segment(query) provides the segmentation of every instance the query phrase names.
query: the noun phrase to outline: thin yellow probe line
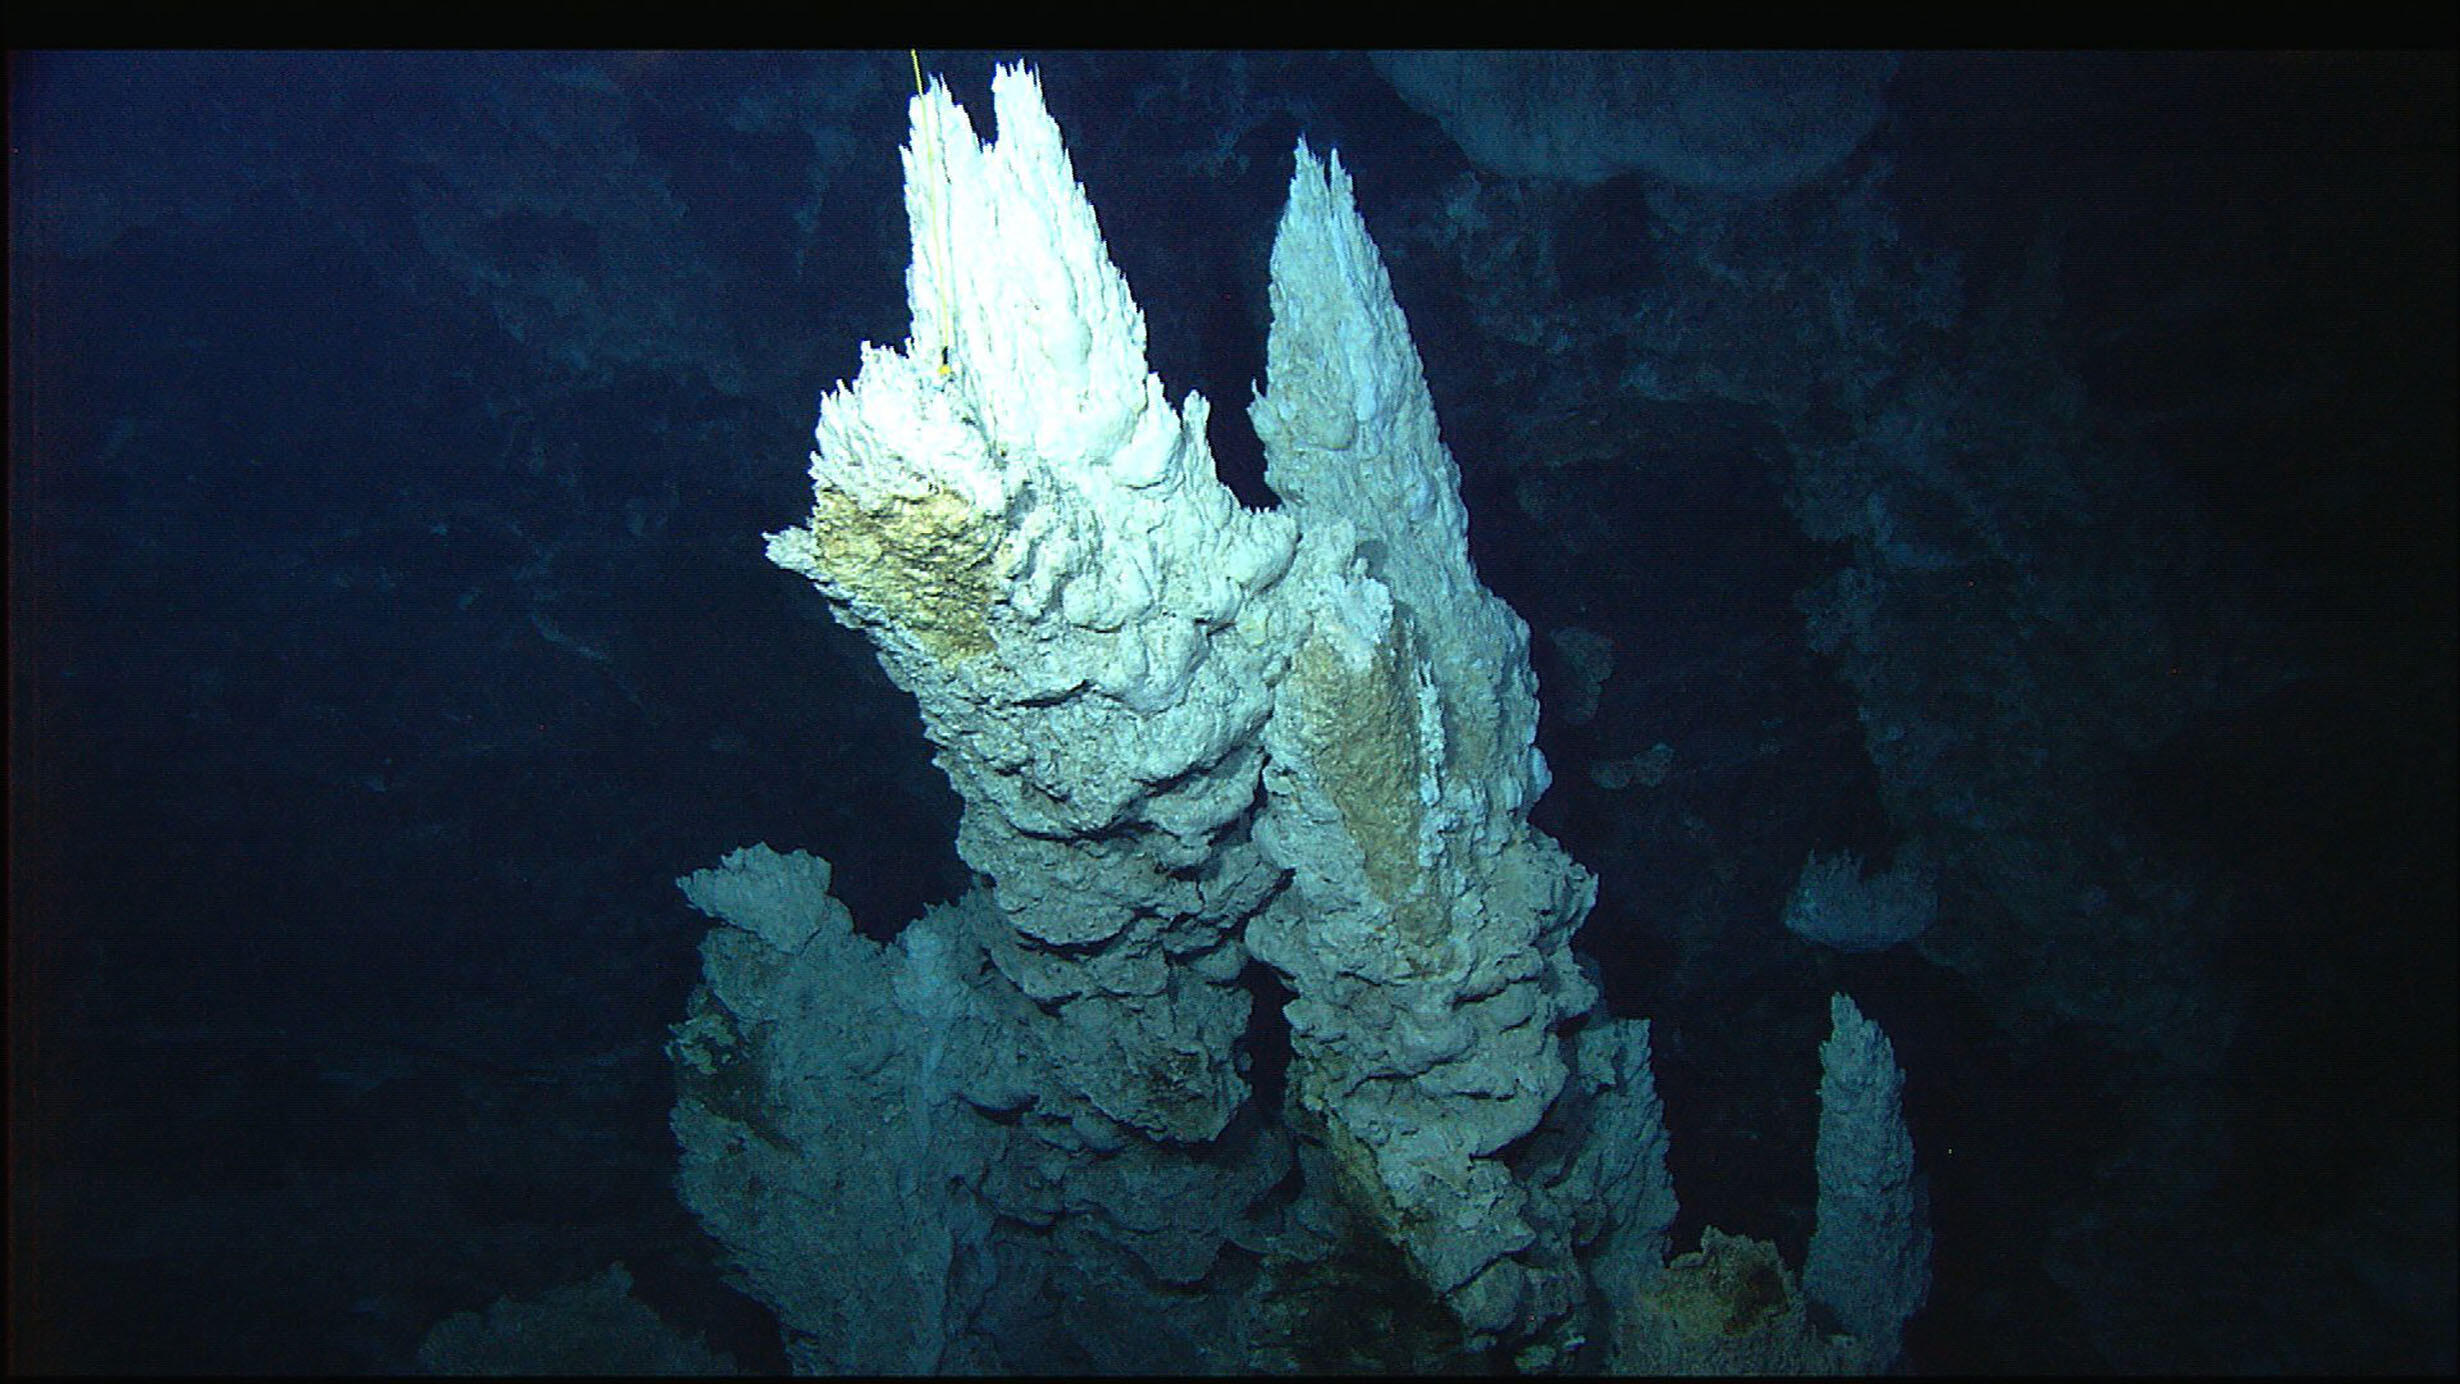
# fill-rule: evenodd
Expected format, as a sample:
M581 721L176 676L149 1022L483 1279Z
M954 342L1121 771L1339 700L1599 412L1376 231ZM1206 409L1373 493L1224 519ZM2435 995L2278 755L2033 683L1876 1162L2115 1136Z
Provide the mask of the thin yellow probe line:
M917 97L922 104L917 133L919 161L932 181L929 199L932 238L938 257L933 278L937 281L943 314L938 374L944 379L953 374L948 354L955 327L948 280L953 258L943 213L945 192L944 155L934 107L928 101L920 71L918 50L909 49Z

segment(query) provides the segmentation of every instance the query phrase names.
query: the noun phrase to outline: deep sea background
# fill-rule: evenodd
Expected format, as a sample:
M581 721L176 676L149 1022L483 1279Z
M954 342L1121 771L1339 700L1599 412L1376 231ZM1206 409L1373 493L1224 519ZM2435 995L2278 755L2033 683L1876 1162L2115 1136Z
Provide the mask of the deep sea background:
M1531 624L1554 784L1534 818L1601 878L1583 933L1614 1012L1653 1018L1685 1248L1711 1223L1803 1254L1826 994L1847 989L1893 1037L1934 1198L1935 1290L1906 1341L1912 1371L2440 1371L2455 1368L2455 166L2455 63L2451 53L1904 54L1871 134L1838 168L1767 205L1702 212L1633 173L1582 187L1483 174L1361 54L922 53L987 131L991 63L1033 61L1173 393L1205 393L1225 481L1269 504L1243 408L1264 367L1266 260L1296 137L1340 150L1409 317L1463 482L1479 574ZM911 707L811 588L762 559L761 534L802 520L814 398L906 327L898 154L913 77L899 53L17 53L9 56L9 1347L12 1369L90 1372L400 1371L439 1320L627 1266L642 1302L754 1370L783 1367L774 1331L673 1196L666 1027L682 1016L705 926L673 881L752 841L826 855L860 927L877 937L966 887L955 812ZM1920 941L1849 957L1780 925L1807 853L1854 849L1877 864L1917 845L1939 864L1939 922Z

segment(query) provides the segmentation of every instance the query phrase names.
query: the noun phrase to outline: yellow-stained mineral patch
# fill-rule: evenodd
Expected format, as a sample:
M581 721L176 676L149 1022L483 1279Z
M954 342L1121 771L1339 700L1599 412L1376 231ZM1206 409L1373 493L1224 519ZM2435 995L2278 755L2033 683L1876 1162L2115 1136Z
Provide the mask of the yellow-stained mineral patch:
M988 612L999 591L994 561L1003 535L1000 525L953 491L935 487L918 496L891 495L866 506L838 489L819 488L808 525L771 536L770 557L813 578L865 619L903 631L937 657L952 663L992 651Z

